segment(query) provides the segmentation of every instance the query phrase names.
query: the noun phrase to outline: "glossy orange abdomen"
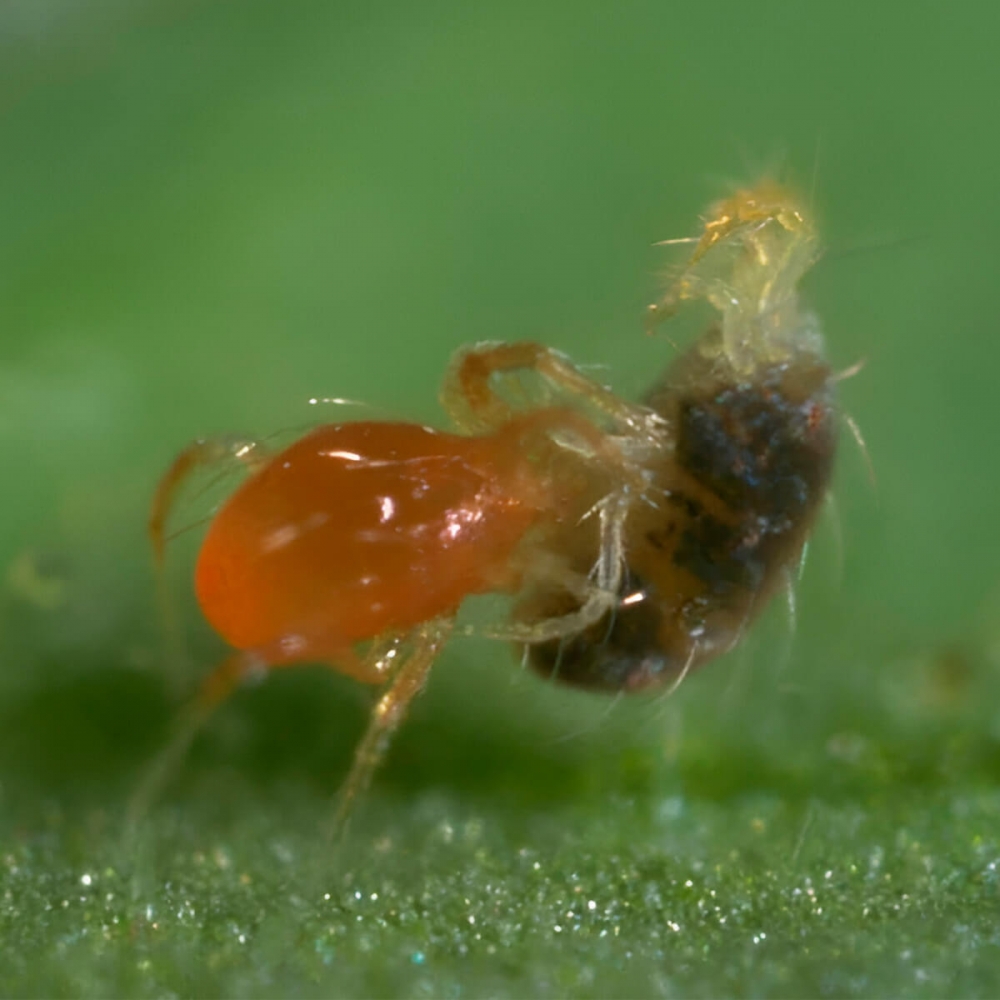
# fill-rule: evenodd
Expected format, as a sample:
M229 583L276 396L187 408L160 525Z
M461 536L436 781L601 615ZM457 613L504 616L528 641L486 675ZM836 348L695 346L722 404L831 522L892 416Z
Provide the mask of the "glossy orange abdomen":
M338 658L355 643L386 632L403 631L438 616L453 613L466 595L513 586L509 567L511 553L538 513L517 485L522 477L510 470L520 464L517 441L503 431L487 437L465 437L407 423L359 422L318 428L275 457L236 492L216 515L205 537L196 568L196 593L209 623L235 648L256 652L271 665Z

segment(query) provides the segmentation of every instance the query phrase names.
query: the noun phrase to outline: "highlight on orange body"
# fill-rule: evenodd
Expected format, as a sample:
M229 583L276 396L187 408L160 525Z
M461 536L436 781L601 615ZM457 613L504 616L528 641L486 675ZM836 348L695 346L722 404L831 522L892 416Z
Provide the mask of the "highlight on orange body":
M551 486L534 475L525 458L524 428L512 422L489 437L459 436L415 425L367 422L321 427L291 446L239 489L209 528L198 560L195 581L199 603L212 626L233 647L253 650L272 667L304 660L349 663L355 645L389 630L406 631L457 608L466 595L512 587L510 559L517 542L554 498L546 495Z
M404 422L364 421L320 426L275 455L253 441L199 441L181 453L161 481L149 520L154 551L160 554L176 492L194 469L227 454L246 464L251 474L214 516L198 555L194 586L204 615L233 651L208 679L136 796L131 816L140 816L206 717L251 671L306 662L322 662L363 682L384 686L343 788L337 820L341 828L449 635L471 631L454 623L465 597L495 591L515 598L509 622L473 631L524 645L531 666L559 681L594 690L629 691L676 685L688 671L732 647L796 564L828 484L835 446L834 378L823 357L818 321L798 304L797 281L819 255L815 229L793 196L764 182L715 205L690 259L653 313L660 320L685 300L701 297L717 308L720 319L675 359L640 403L627 402L583 374L565 356L535 343L484 343L459 351L446 376L440 397L455 429L451 433Z

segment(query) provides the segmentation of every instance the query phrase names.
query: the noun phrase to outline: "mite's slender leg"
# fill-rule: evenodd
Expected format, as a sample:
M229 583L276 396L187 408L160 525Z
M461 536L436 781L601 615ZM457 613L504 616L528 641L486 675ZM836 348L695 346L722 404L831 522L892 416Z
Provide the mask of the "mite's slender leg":
M494 627L467 626L461 629L458 634L478 636L508 642L531 644L574 636L594 624L615 607L616 599L614 592L603 590L596 586L592 586L581 607L570 613L534 622L510 622Z
M615 608L619 599L624 569L623 534L630 499L623 495L613 494L599 505L600 527L599 555L594 567L593 579L581 587L579 580L565 574L553 575L554 581L581 599L581 607L567 614L532 622L509 622L496 627L471 626L460 629L460 634L481 636L506 641L531 644L569 637L577 634L599 621L604 615Z
M164 562L167 521L179 491L191 474L199 468L216 464L228 458L234 459L253 472L265 465L269 456L259 442L250 439L220 438L198 439L180 452L159 482L152 501L148 522L148 533L154 556L156 597L161 625L165 639L168 667L172 668L186 660L179 625L164 571Z
M534 371L566 393L596 408L627 432L647 436L650 432L650 411L621 400L608 388L587 377L561 353L534 342L485 343L464 350L455 357L446 375L440 394L442 404L458 427L467 433L479 433L500 427L514 416L514 409L490 384L495 373L510 376L522 371Z
M527 342L478 345L459 354L448 372L441 393L442 403L460 429L470 433L482 433L515 419L516 411L490 382L496 373L509 377L523 371L535 371L569 395L607 415L628 438L646 440L662 431L661 420L652 411L624 402L605 387L584 376L566 357L542 345ZM571 636L594 624L616 605L623 564L623 534L628 508L645 487L641 466L630 459L620 440L603 433L580 414L566 409L538 412L538 429L557 433L568 430L611 469L617 470L616 477L624 484L597 505L601 519L599 554L591 579L582 591L573 581L568 588L582 602L575 611L539 622L511 623L495 628L463 627L460 632L526 644Z
M179 489L197 468L218 463L226 458L234 458L253 472L266 464L267 456L260 443L251 439L209 438L196 440L177 456L158 484L151 507L148 523L148 532L157 565L162 565L164 555L166 522Z
M172 660L182 660L179 632L163 573L166 523L179 490L195 470L231 457L253 470L264 464L266 457L258 443L248 439L213 438L196 440L179 454L158 483L150 509L148 531L155 562L160 613ZM236 650L226 657L205 680L197 696L176 720L172 737L147 771L131 799L127 811L128 828L133 830L159 794L206 720L249 673L264 666L251 654Z
M171 738L149 768L132 797L128 809L128 825L133 829L156 800L200 730L219 706L249 677L267 669L267 664L252 652L234 651L223 660L203 682L198 694L178 715ZM390 675L401 652L402 637L387 634L373 642L363 657L356 656L351 648L344 650L335 669L364 683L378 684Z
M535 342L481 344L459 353L451 364L441 390L442 403L457 426L468 433L485 433L516 418L515 410L490 382L496 373L509 378L522 371L535 371L572 397L597 409L618 425L621 436L604 433L584 415L564 407L538 410L533 414L533 427L558 439L560 434L568 431L609 474L611 493L600 505L602 521L601 552L596 568L596 582L578 612L553 620L548 629L538 622L528 634L528 626L512 626L502 636L512 641L539 641L566 636L598 620L616 598L621 572L623 527L629 505L644 494L647 485L640 453L651 447L660 450L667 427L662 418L652 410L623 401L607 388L586 377L563 355ZM613 524L606 518L614 507Z
M374 772L386 753L392 737L404 718L410 703L423 688L429 671L452 631L451 619L437 619L420 626L410 638L410 649L374 707L367 729L356 749L351 769L339 793L331 834L337 837L343 837L354 801L368 788Z
M358 655L353 648L349 647L333 652L328 661L330 667L339 674L350 677L362 683L372 685L382 685L393 676L405 656L405 650L408 634L402 633L388 632L377 637L370 642L363 655Z
M199 731L214 712L250 674L266 669L266 665L251 654L243 651L233 651L204 680L196 698L177 716L173 733L165 747L154 760L134 792L127 809L127 823L130 830L134 830L171 777Z
M615 426L620 438L604 433L581 414L565 409L537 410L538 429L556 435L567 430L612 473L613 491L598 506L601 516L600 554L579 608L568 614L533 623L511 623L496 629L467 628L461 631L516 642L540 642L572 635L594 623L615 606L622 577L622 538L628 507L646 489L642 466L630 453L629 443L658 444L666 428L662 418L646 408L625 402L604 386L587 377L559 352L533 342L480 344L457 354L441 389L441 402L457 426L467 433L485 433L515 419L520 413L492 383L496 374L510 379L525 371L535 372L573 399L605 415Z

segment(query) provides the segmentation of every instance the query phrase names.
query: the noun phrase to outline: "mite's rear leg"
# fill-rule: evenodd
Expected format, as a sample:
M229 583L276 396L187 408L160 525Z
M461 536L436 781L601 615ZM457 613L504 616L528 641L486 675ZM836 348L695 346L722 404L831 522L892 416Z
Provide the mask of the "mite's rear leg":
M411 701L423 688L429 671L452 631L452 619L439 619L424 623L406 641L407 650L373 709L367 729L356 749L351 769L341 788L331 830L331 836L342 838L345 833L352 808L356 800L369 786L374 772L384 757L394 734L404 719ZM390 648L402 649L398 643Z
M265 465L269 457L260 443L252 439L221 437L196 440L181 452L177 456L159 482L151 505L148 523L148 533L157 565L162 565L166 541L166 523L175 502L179 490L197 469L207 466L215 465L228 458L236 460L252 473Z
M233 651L204 680L198 693L188 706L180 712L174 724L172 734L164 748L151 763L130 800L127 811L127 824L130 831L134 830L164 789L200 730L214 712L248 676L266 669L266 664L252 654L242 651Z
M128 810L128 826L133 829L160 795L179 765L198 733L220 705L228 699L244 681L269 669L266 661L252 652L233 651L204 680L196 696L179 714L174 724L172 734L165 747L153 761L131 799ZM396 667L401 656L402 639L394 635L387 635L372 643L363 656L359 656L350 648L337 653L333 669L368 684L380 684Z
M533 342L501 343L490 342L473 346L458 353L447 371L440 393L441 403L458 428L468 433L482 433L503 425L515 416L515 409L491 384L494 374L511 379L526 371L535 372L568 395L595 408L609 418L620 432L647 435L656 416L644 408L635 406L617 397L611 390L586 376L564 355L552 349Z
M181 489L197 470L219 464L228 459L234 460L252 473L265 466L269 456L260 443L250 438L219 437L197 440L180 452L159 481L151 504L148 522L148 533L154 557L156 598L165 643L168 670L185 662L181 632L168 586L164 569L167 523Z
M179 630L166 582L163 568L166 539L166 525L180 489L197 469L217 464L227 458L235 459L253 472L267 461L260 444L254 440L227 438L198 439L178 454L158 483L151 505L147 528L155 561L157 599L171 667L183 659ZM263 666L258 659L245 652L234 651L219 664L204 682L198 695L176 720L173 734L164 749L151 764L132 797L127 810L127 821L130 829L134 828L159 794L201 727L214 710L250 672Z

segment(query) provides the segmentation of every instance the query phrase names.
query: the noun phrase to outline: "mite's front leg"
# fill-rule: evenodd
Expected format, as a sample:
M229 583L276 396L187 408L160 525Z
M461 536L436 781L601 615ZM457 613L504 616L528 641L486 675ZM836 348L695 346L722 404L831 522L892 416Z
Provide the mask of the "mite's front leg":
M484 343L463 350L456 355L446 375L440 394L442 404L458 428L468 433L482 433L494 430L511 420L517 411L492 384L493 376L500 375L511 381L523 372L535 372L569 397L602 413L614 423L618 432L629 434L647 434L649 429L650 414L646 409L630 404L616 396L611 390L586 376L561 353L534 342Z

